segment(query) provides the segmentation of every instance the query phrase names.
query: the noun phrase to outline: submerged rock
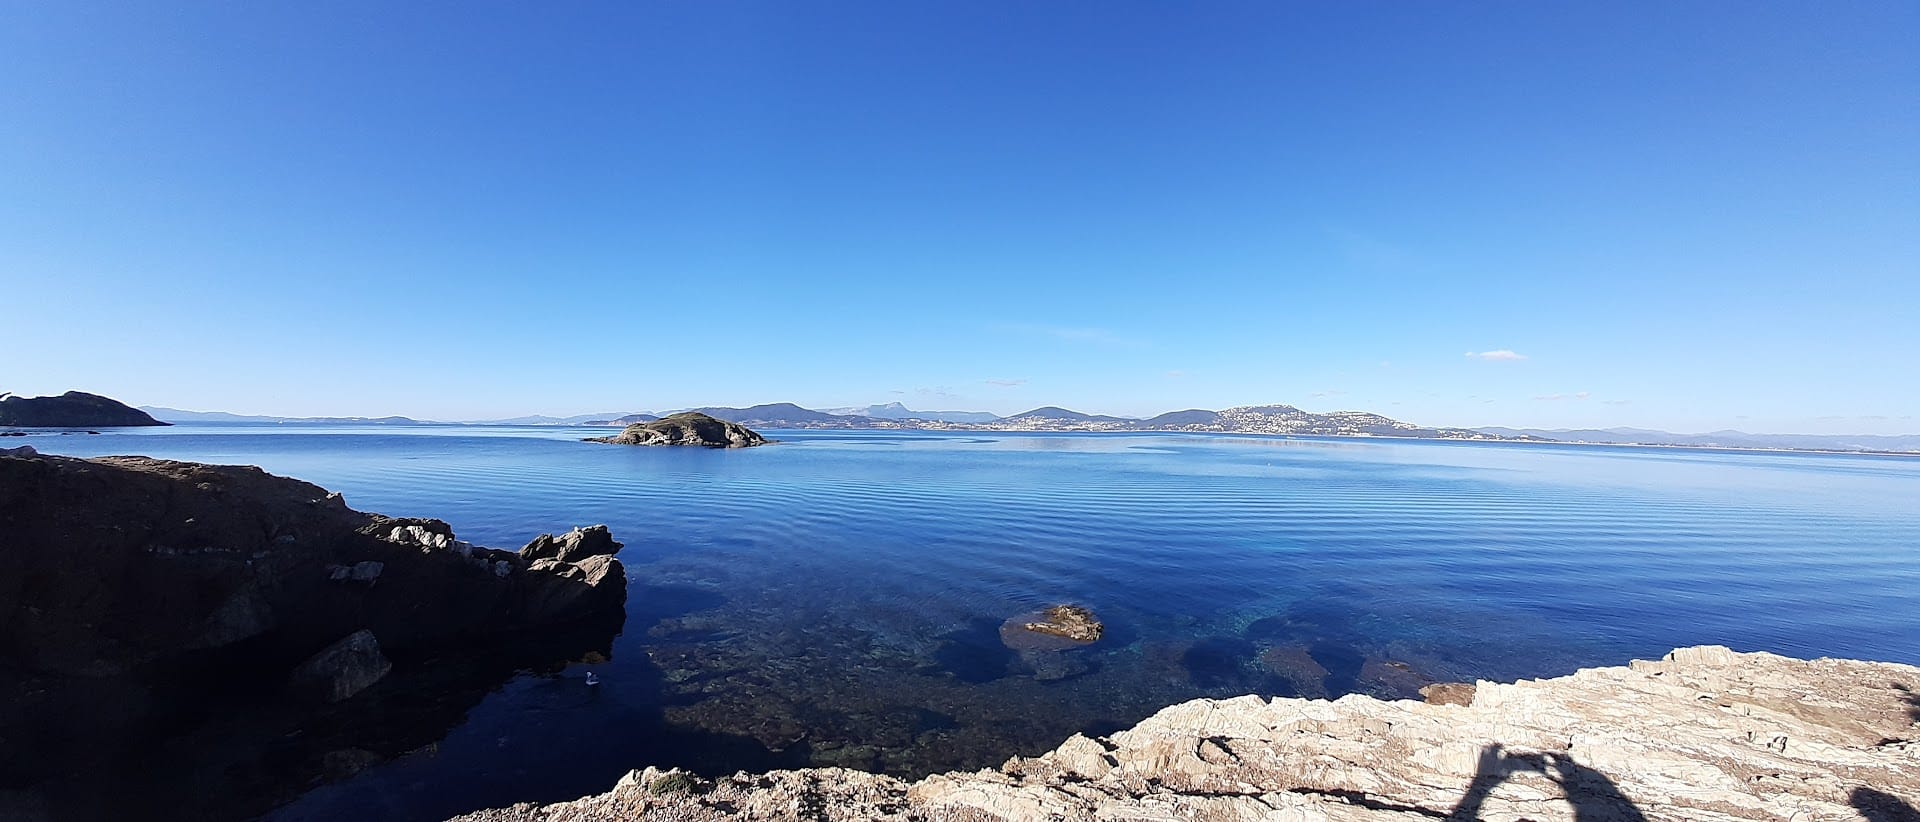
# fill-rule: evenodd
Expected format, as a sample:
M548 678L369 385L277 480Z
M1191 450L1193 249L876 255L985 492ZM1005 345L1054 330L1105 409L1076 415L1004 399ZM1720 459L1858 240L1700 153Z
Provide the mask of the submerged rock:
M1271 647L1260 654L1259 658L1264 668L1288 686L1296 696L1308 698L1326 698L1329 694L1325 684L1330 672L1315 659L1307 648L1295 645Z
M1169 819L1403 822L1427 819L1539 820L1545 822L1600 820L1892 820L1913 818L1920 799L1920 667L1826 659L1809 661L1701 647L1676 650L1661 661L1587 670L1557 679L1478 685L1471 704L1436 704L1353 695L1335 701L1246 696L1177 704L1110 738L1075 736L1047 755L1010 760L998 770L937 774L917 782L836 768L744 773L712 779L650 768L629 773L608 793L545 806L525 805L458 816L463 822L579 822L607 819L787 819L856 820ZM652 790L670 778L676 791Z
M684 412L657 420L630 425L616 436L588 438L584 441L628 445L657 446L697 446L726 448L760 446L768 442L764 437L742 425L717 419L699 412Z
M1071 604L1053 606L1042 613L1039 619L1023 623L1023 630L1060 637L1078 643L1090 643L1098 640L1103 635L1104 627L1088 608Z
M326 702L337 702L353 696L378 681L391 670L392 664L383 653L373 632L362 629L320 651L296 667L289 678L289 689L302 698Z

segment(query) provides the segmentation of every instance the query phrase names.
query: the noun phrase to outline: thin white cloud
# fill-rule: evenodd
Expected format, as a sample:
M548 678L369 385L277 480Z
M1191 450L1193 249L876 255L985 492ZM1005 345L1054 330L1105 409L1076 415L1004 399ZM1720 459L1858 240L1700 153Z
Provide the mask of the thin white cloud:
M1345 395L1349 392L1345 390L1325 390L1323 391L1314 392L1310 395L1315 398L1335 397Z
M1077 327L1040 324L1010 324L999 327L1004 331L1022 335L1046 337L1068 343L1109 347L1139 348L1146 346L1143 342L1123 336L1109 329L1094 327Z
M964 400L964 398L951 392L951 388L947 386L938 386L936 387L917 387L914 391L915 395L922 398L947 402Z
M1481 352L1466 352L1465 357L1487 361L1518 361L1527 359L1527 356L1508 349L1498 349Z
M989 385L1004 388L1012 388L1022 386L1029 382L1027 379L988 379L983 382Z
M1187 374L1187 372L1180 370L1173 370L1166 372L1165 377L1173 379L1177 379L1184 378Z
M1533 399L1540 401L1561 401L1566 400L1583 401L1590 398L1590 392L1582 391L1574 393L1560 393L1548 395L1535 396Z

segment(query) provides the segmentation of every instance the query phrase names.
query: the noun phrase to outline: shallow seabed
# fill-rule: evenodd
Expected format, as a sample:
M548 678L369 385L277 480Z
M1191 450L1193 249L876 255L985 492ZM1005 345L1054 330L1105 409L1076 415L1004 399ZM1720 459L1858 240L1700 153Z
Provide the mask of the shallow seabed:
M600 428L185 426L166 429L21 439L49 453L127 453L260 466L339 490L359 510L447 519L465 540L512 549L536 533L604 521L623 542L632 588L628 622L609 660L519 675L466 710L439 743L411 751L370 749L366 771L308 793L276 818L439 818L468 809L603 791L630 767L683 765L710 772L789 765L845 765L906 775L985 766L1051 748L1073 731L1112 731L1182 699L1240 694L1409 696L1426 681L1543 677L1706 642L1787 654L1920 662L1920 460L1887 457L1191 435L952 435L888 432L769 432L780 445L736 451L631 448L577 442ZM1100 643L1068 651L1013 651L999 637L1004 619L1061 601L1089 605L1108 623Z

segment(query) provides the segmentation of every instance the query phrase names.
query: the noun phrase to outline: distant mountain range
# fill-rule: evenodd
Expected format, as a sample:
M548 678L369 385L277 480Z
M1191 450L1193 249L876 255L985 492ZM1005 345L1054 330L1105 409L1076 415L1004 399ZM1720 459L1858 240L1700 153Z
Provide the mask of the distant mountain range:
M913 411L897 401L880 405L830 409L823 410L828 414L847 416L860 416L882 419L902 420L907 419L920 419L946 422L983 423L997 421L1000 417L989 412L971 411Z
M1320 436L1386 436L1473 440L1531 439L1525 436L1509 437L1465 429L1427 428L1363 412L1308 413L1287 405L1249 406L1216 411L1197 409L1173 412L1148 419L1089 414L1053 406L1043 407L1017 414L974 421L939 420L894 404L879 407L895 416L882 417L811 410L789 403L774 403L741 408L709 407L690 409L723 420L753 427L796 429L906 429L929 430L1098 432L1161 431L1285 434Z
M493 420L477 420L461 421L466 424L511 425L560 425L565 426L589 424L614 416L613 412L593 414L583 414L564 417L556 417L541 415L535 415ZM642 414L633 416L646 417L649 422L657 417Z
M1559 442L1737 448L1920 453L1920 435L1772 435L1725 431L1702 434L1681 434L1637 428L1583 429L1531 429L1488 427L1473 429L1424 427L1366 412L1346 411L1315 414L1287 405L1244 406L1220 410L1190 409L1169 412L1145 419L1084 413L1051 405L1004 417L974 411L916 411L896 402L870 406L815 410L788 403L686 409L752 427L782 429L880 429L980 431L1136 432L1168 431L1182 432L1281 434L1313 436L1399 437L1456 440ZM577 415L566 417L535 415L507 419L438 423L402 417L284 417L240 415L143 406L139 409L167 422L195 422L396 425L450 424L623 426L660 419L663 414L646 413Z
M221 412L192 411L154 406L138 406L141 410L160 420L178 422L253 423L328 425L437 425L460 424L487 425L583 425L613 417L612 413L575 415L567 417L536 415L494 420L471 420L452 422L420 420L402 416L364 417L298 417L263 415L244 415Z
M1484 427L1475 430L1506 437L1524 436L1560 442L1758 449L1899 452L1920 452L1920 435L1851 435L1757 434L1728 430L1697 434L1679 434L1656 430L1632 428L1584 429L1519 429L1503 427Z
M419 425L432 423L399 416L374 417L284 417L257 415L242 415L223 412L209 412L191 411L153 406L139 406L138 409L159 420L171 422L262 423L288 423L324 425Z

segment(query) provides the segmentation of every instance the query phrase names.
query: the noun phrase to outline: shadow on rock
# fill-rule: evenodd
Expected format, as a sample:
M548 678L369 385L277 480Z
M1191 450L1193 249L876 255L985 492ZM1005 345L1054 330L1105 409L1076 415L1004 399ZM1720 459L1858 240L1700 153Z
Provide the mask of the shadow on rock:
M1850 804L1858 811L1866 822L1920 822L1920 809L1896 796L1867 787L1857 787L1850 794Z
M1483 748L1476 772L1463 798L1445 818L1464 822L1481 819L1482 809L1494 789L1515 775L1531 772L1544 776L1559 787L1566 802L1573 807L1573 822L1645 822L1645 816L1619 790L1613 781L1598 771L1578 763L1569 753L1513 753L1496 744Z
M1920 722L1920 693L1916 693L1913 689L1906 685L1899 683L1891 683L1892 687L1901 693L1901 699L1907 704L1910 717L1914 722Z

